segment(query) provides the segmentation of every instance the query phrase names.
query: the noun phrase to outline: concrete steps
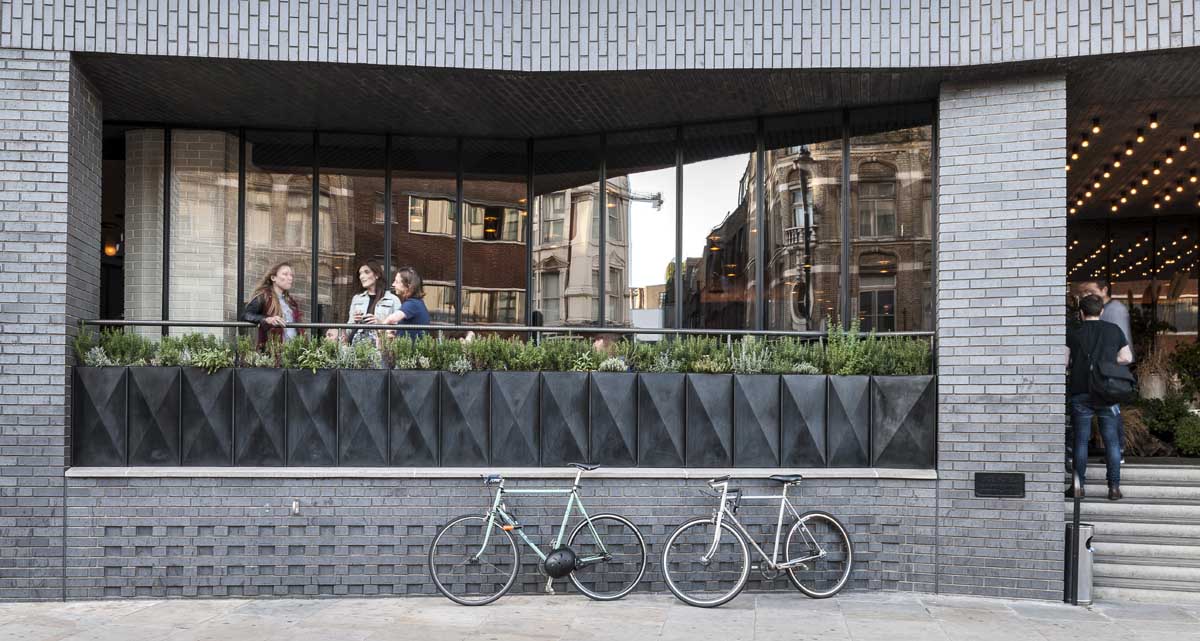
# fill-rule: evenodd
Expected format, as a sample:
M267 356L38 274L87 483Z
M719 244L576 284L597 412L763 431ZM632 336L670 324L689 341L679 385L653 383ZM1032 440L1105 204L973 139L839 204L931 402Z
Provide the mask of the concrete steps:
M1200 602L1200 465L1127 465L1122 467L1122 501L1107 501L1104 464L1090 463L1085 484L1088 498L1081 502L1081 520L1096 526L1093 541L1095 599L1159 602ZM1069 499L1066 504L1066 518L1071 519L1072 503Z

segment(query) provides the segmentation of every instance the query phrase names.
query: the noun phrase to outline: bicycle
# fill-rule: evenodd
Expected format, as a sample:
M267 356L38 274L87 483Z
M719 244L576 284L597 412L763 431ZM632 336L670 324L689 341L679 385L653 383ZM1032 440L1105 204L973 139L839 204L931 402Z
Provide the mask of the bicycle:
M444 596L461 605L486 605L504 595L514 584L520 565L520 554L513 532L540 557L540 570L547 576L546 591L553 595L552 580L568 576L578 590L593 600L605 601L619 599L633 590L645 572L647 560L647 548L641 533L631 521L616 514L588 515L579 496L580 480L584 471L593 471L600 466L571 463L577 470L572 488L506 489L504 478L497 474L483 476L485 486L498 487L491 507L483 516L466 515L455 518L442 527L433 541L429 553L429 569L435 585ZM515 514L503 501L506 494L537 495L567 495L567 503L560 528L550 552L546 553L528 537ZM573 508L577 508L583 518L563 544L563 539Z
M736 597L747 583L751 566L747 539L762 558L759 568L765 579L772 580L785 571L793 585L805 595L815 598L827 598L839 592L847 582L853 562L853 552L847 531L836 518L825 512L813 510L800 515L787 498L787 489L802 482L801 475L773 475L768 479L784 484L780 495L760 496L742 495L739 489L728 487L731 478L727 475L708 481L709 488L720 491L719 495L702 491L705 495L719 497L719 502L711 517L694 519L678 527L665 542L662 560L663 573L668 588L681 600L690 605L701 607L717 607ZM769 557L735 515L742 500L778 500L780 506L774 534L774 547ZM785 510L797 519L789 530L785 543L785 560L779 562L780 540Z

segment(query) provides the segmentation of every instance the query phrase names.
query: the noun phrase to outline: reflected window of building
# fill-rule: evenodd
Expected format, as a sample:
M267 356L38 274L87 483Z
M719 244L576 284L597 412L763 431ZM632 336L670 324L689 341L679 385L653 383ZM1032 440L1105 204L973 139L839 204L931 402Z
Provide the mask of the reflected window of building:
M887 165L877 162L867 162L858 167L858 208L859 236L866 238L877 237L891 237L896 235L896 193L895 170Z
M376 266L382 270L386 253L382 230L374 224L385 187L386 141L383 136L338 134L321 134L319 138L320 186L318 194L319 242L318 321L323 322L351 322L351 302L355 296L367 291L360 273L363 267ZM386 273L381 282L367 275L376 296L391 286Z
M535 292L531 298L540 309L542 324L548 326L595 325L599 323L601 292L597 269L602 245L592 219L599 185L602 140L600 136L577 137L539 140L534 142L533 168L535 197L532 235L536 242L530 257L535 274L557 273L557 283L540 277L538 287L544 289L552 284L557 289L557 296L548 296L545 291ZM545 308L553 298L559 301L557 310Z
M543 323L547 325L553 325L561 322L560 311L561 298L560 275L559 271L547 271L540 274L539 283L540 290L539 295L540 307Z
M863 110L850 113L850 164L854 169L850 186L852 226L856 226L857 235L851 238L850 275L850 317L859 319L863 329L881 332L898 331L931 331L934 327L931 257L932 173L932 112L927 104L892 108Z
M888 254L866 254L860 259L859 278L858 317L861 331L891 332L895 330L896 268L896 257Z
M480 140L468 139L463 141L463 190L466 225L464 229L462 284L469 297L464 299L464 319L470 317L473 324L499 323L510 324L524 319L527 258L526 235L529 161L527 142L514 140Z
M455 201L457 196L458 142L452 138L436 138L393 136L391 140L391 185L392 217L400 225L392 229L391 264L393 273L385 276L390 284L396 269L407 266L414 268L423 280L426 295L425 302L433 323L453 323L456 319L456 286L457 278Z

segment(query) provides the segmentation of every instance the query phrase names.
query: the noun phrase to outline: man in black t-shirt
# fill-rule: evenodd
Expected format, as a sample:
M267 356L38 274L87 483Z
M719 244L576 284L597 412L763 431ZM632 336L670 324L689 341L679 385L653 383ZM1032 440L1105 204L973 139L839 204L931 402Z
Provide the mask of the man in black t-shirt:
M1073 427L1075 433L1074 468L1082 487L1085 476L1092 417L1097 417L1101 436L1105 445L1109 500L1117 500L1122 497L1119 487L1120 475L1119 406L1092 399L1089 383L1092 360L1125 364L1132 362L1132 353L1123 333L1118 326L1099 319L1104 307L1104 299L1095 295L1087 295L1079 302L1084 322L1068 331L1067 342L1069 349L1069 394Z

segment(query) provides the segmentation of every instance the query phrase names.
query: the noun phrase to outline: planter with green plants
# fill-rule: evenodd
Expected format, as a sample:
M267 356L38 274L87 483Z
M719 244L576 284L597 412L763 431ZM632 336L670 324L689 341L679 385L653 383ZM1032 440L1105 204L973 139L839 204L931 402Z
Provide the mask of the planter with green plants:
M303 334L284 344L272 343L260 349L246 336L232 349L213 337L186 336L155 343L131 333L108 332L80 341L76 383L77 462L92 465L166 464L178 465L555 466L575 460L613 466L710 467L933 466L936 402L927 340L858 334L854 327L823 339L689 336L650 342L619 342L600 351L585 337L558 336L534 344L490 335L467 341L430 336L416 340L387 337L350 346ZM175 416L163 404L177 394ZM125 397L138 399L138 408L121 405Z

